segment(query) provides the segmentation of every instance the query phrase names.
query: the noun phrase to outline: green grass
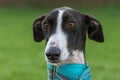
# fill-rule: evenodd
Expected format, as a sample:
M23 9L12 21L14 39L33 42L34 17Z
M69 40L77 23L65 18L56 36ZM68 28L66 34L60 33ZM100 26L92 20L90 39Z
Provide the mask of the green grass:
M45 48L44 41L41 43L36 43L33 41L32 28L32 24L35 18L46 12L50 11L50 9L45 9L25 8L0 8L0 80L47 80L47 71L46 64L45 62L43 53ZM119 8L115 7L102 7L104 8L80 9L79 10L84 13L88 13L95 16L102 24L105 36L105 42L101 44L90 40L87 40L86 51L86 58L89 63L91 67L92 80L120 80L120 62L119 64L120 58L120 44L119 46L120 38L120 12Z

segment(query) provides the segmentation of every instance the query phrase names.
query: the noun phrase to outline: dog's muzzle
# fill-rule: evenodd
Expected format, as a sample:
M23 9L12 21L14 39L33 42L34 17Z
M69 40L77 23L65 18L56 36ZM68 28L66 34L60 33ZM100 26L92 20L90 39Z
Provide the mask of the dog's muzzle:
M47 59L51 62L55 62L58 61L61 53L60 49L56 47L52 47L46 51L46 55Z

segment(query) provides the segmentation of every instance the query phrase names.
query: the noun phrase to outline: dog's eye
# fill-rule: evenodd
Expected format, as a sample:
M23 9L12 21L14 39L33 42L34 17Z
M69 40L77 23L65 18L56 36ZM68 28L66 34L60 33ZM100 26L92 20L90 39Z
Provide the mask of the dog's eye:
M43 24L43 29L47 30L51 27L50 26L49 24Z
M75 27L75 23L73 22L68 23L66 24L66 28L74 28Z

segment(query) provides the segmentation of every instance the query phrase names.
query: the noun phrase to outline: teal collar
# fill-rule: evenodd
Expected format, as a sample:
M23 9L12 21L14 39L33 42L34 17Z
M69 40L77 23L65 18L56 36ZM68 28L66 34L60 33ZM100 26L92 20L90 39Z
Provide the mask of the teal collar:
M67 64L59 66L51 65L53 64L48 64L49 75L48 80L90 80L90 67L86 64Z

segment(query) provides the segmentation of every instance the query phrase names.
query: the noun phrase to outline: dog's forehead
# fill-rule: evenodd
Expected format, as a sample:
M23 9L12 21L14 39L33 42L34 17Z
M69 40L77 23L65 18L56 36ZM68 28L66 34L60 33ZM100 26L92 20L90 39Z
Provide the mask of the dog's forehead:
M60 11L64 11L62 18L64 16L69 16L67 17L72 16L78 16L80 14L77 10L67 7L60 7L62 8L57 8L50 12L46 18L48 19L49 18L56 20L54 19L57 18Z

